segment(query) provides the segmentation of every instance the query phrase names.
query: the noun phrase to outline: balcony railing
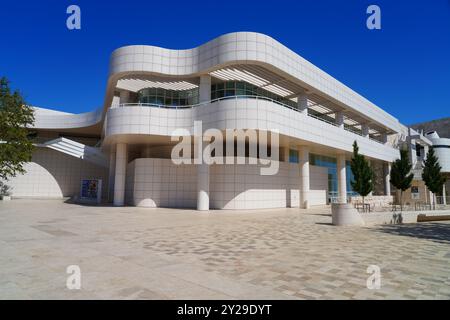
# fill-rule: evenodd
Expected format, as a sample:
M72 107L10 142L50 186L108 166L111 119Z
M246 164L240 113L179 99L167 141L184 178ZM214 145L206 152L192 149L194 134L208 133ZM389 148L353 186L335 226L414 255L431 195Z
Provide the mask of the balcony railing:
M282 106L295 111L299 112L301 111L297 108L276 100L266 97L262 96L246 95L240 95L236 96L230 96L213 99L209 101L203 102L196 104L180 106L172 106L160 104L150 103L127 103L116 105L111 108L122 107L131 107L135 106L144 107L151 107L169 109L189 109L225 100L240 99L252 99L268 101ZM339 127L336 123L320 117L311 113L307 113L308 116L334 126ZM344 126L344 130L351 132L360 136L363 136L361 132ZM383 144L383 143L375 139L369 138L371 140Z

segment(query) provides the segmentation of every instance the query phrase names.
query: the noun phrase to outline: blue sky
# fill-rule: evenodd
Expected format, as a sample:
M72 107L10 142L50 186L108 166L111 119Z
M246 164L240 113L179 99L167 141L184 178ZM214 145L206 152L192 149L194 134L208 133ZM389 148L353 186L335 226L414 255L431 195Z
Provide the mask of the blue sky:
M272 1L148 1L41 0L37 1L3 1L0 10L1 44L0 55L0 76L7 76L14 87L20 89L30 104L77 113L91 110L103 104L107 78L109 55L117 47L133 44L146 44L178 49L194 47L221 34L236 31L255 31L270 35L390 113L406 124L450 116L450 0L416 1L373 1L353 0L331 1L320 0ZM70 31L66 28L66 8L71 4L79 4L82 14L82 30ZM366 7L371 4L380 5L382 15L382 30L368 30L366 26Z

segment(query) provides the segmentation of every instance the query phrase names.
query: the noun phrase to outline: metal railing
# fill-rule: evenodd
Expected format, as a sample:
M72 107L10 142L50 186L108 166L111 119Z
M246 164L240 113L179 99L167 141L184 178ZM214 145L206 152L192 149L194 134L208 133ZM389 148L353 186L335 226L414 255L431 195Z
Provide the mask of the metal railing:
M327 123L337 127L340 126L337 123L324 119L319 116L312 114L308 113L308 116L316 119Z
M150 107L168 109L190 109L201 106L225 100L240 99L252 99L268 101L282 106L297 112L302 112L297 108L289 105L277 100L272 99L268 97L251 95L238 95L236 96L230 96L218 98L196 104L180 106L176 106L160 104L152 103L125 103L117 105L114 105L110 108L125 107L132 107L136 106L141 107ZM316 115L309 113L306 114L310 117L337 127L340 126L336 123L328 120ZM363 136L361 132L344 126L344 130L348 131L360 136ZM370 140L383 144L383 143L375 139L369 137Z
M362 132L357 131L359 130L353 129L349 127L344 126L344 130L351 132L360 136L363 136Z
M381 144L385 144L383 142L369 136L369 139L376 142L377 142Z
M448 196L437 196L435 197L436 199L436 204L441 205L450 205L450 197Z

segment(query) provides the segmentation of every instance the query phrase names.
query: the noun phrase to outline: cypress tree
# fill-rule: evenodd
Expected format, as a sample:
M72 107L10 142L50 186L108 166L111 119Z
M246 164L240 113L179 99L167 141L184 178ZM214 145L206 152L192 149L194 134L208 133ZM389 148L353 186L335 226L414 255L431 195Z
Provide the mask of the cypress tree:
M408 151L403 149L400 152L400 159L395 160L391 168L390 177L390 183L396 188L400 190L400 206L402 212L403 206L403 192L411 187L411 184L414 176L411 172L412 166L410 163L408 156Z
M432 192L434 198L436 193L442 191L443 186L446 180L441 171L441 167L436 156L432 147L428 151L424 165L423 169L422 178L426 185L428 189ZM433 201L433 205L435 206L435 201Z
M364 209L365 198L373 189L374 173L368 162L363 155L359 154L359 148L356 141L354 141L353 146L353 154L350 165L353 174L353 178L351 182L351 185L354 191L361 195Z

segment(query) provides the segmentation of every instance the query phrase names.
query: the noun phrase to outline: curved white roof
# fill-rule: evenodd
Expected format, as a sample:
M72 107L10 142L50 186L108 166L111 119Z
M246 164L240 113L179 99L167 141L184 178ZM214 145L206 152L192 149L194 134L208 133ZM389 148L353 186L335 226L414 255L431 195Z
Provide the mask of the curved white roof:
M312 94L322 96L343 109L358 115L367 122L371 122L391 132L400 132L400 124L397 119L351 89L332 77L285 46L267 35L251 32L237 32L223 35L195 48L183 50L164 49L159 47L139 45L121 47L113 52L110 61L110 75L105 103L105 108L110 105L114 88L120 78L130 75L163 75L171 77L191 77L209 73L227 66L240 65L254 65L262 67L266 70L283 77L285 83L292 92L292 88L305 89ZM283 90L283 85L278 86Z

